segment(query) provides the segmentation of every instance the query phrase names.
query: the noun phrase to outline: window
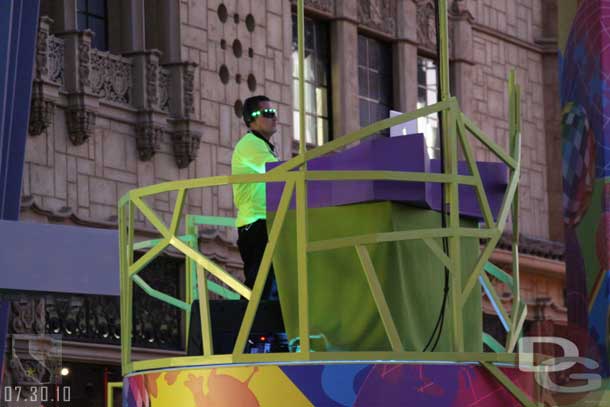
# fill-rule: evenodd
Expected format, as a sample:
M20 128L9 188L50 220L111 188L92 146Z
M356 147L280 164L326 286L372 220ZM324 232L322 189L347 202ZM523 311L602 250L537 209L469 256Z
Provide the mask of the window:
M439 97L438 93L437 78L437 66L435 60L427 57L418 56L418 65L417 72L418 90L417 109L433 104L437 102ZM425 136L428 154L431 159L435 159L440 158L440 150L439 123L438 114L434 113L425 117L419 118L417 123L418 131ZM456 79L452 64L449 66L450 84L450 94L455 95L455 83Z
M358 65L359 99L360 126L363 127L375 122L389 117L389 112L392 107L392 53L390 45L362 35L358 35ZM388 128L381 133L388 136L389 132Z
M431 59L423 57L418 57L417 66L417 89L418 93L417 104L417 109L436 103L438 99L437 74L436 62ZM417 125L419 132L423 133L425 138L429 158L439 158L440 154L440 139L438 135L438 113L433 113L425 117L418 118Z
M331 98L329 89L330 85L330 69L328 28L326 24L309 18L305 18L304 34L304 60L305 102L305 126L306 130L305 139L307 144L320 145L331 139L329 122L331 110L330 108ZM293 28L292 54L293 102L293 132L295 140L299 140L299 95L298 78L297 17L293 14L292 18Z
M104 51L108 50L107 9L107 4L106 0L78 0L77 7L77 26L79 30L89 29L95 33L92 43L92 47Z

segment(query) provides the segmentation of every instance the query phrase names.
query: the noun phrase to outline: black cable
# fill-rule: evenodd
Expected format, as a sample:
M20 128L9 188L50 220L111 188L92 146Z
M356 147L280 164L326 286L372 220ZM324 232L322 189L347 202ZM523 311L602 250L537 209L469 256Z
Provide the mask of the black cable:
M431 351L434 352L437 346L441 336L444 324L446 306L449 289L449 270L444 265L444 281L443 298L440 311L433 331L423 351L427 351L430 344L434 341ZM436 31L437 71L438 94L443 95L443 89L441 89L441 60L440 39L439 0L435 0L436 11L435 16ZM440 165L441 171L444 171L445 156L443 137L443 115L439 113L438 128L440 144ZM441 228L446 229L446 215L445 194L445 184L441 185ZM444 254L448 255L448 246L447 237L442 237Z

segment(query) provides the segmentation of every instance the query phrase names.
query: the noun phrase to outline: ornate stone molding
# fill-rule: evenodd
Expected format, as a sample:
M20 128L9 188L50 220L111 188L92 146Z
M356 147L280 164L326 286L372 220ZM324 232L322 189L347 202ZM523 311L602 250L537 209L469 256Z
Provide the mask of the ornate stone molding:
M35 63L36 61L35 78L40 80L48 75L47 55L48 51L48 43L50 24L54 21L48 17L44 16L39 19L39 26L37 38L36 51L36 56Z
M16 300L11 301L10 325L10 329L9 333L14 334L43 334L45 331L46 318L45 320L45 300L41 298L24 296Z
M417 0L417 39L419 46L432 52L436 53L436 35L435 10L434 1L430 0Z
M388 34L394 36L396 32L396 0L360 0L358 3L358 18L360 23L374 29Z
M175 122L175 129L172 133L172 142L174 151L174 155L176 163L179 168L186 168L197 156L201 138L201 134L197 131L192 130L190 120L179 120Z
M146 62L146 93L147 97L146 104L150 107L156 106L159 100L158 95L158 85L159 77L158 73L159 69L158 59L148 58Z
M170 75L169 70L159 66L158 77L158 101L159 107L162 111L167 112L169 111L170 97L169 87L170 81Z
M72 143L77 146L84 143L93 135L95 127L96 113L92 110L87 108L83 105L78 105L74 106L69 106L66 110L66 119L68 134Z
M65 48L63 39L53 36L48 37L47 70L47 75L46 79L61 86L64 84L64 56Z
M183 118L189 118L194 112L194 80L195 70L198 64L192 63L184 63L183 66L183 97L184 107Z
M435 18L436 12L434 0L416 0L417 12L416 11L417 23L417 39L420 48L424 49L430 53L436 54L436 22ZM456 18L461 18L469 14L460 0L456 0L451 6L449 10L448 29L448 44L450 57L453 57L454 43L454 35L455 25L453 20Z
M29 134L33 136L39 135L47 129L53 122L55 104L52 100L45 99L44 95L43 84L36 80L33 85L32 92L31 107L29 121Z
M129 104L131 99L130 95L132 86L132 64L130 59L93 49L90 53L91 64L89 82L91 88L91 92L102 99L117 103Z
M335 0L304 0L304 4L306 8L310 8L330 14L333 14L335 9ZM292 4L296 5L296 0L291 0Z
M151 122L146 122L136 125L136 145L139 157L143 161L148 161L153 157L155 153L159 151L162 138L164 131L161 127L155 125Z
M29 133L34 136L41 134L52 123L54 113L55 101L59 95L59 90L63 85L64 77L64 44L63 40L54 36L49 34L49 27L53 20L45 16L40 18L36 48L35 71L32 92L31 106L29 122Z
M454 18L465 19L469 22L473 23L475 19L471 12L469 11L465 0L454 0L449 9L449 16Z
M89 77L91 69L90 70L91 57L90 55L91 51L91 39L92 33L87 30L79 35L78 48L78 71L79 77L78 84L80 89L83 90L88 89L90 85L90 77Z

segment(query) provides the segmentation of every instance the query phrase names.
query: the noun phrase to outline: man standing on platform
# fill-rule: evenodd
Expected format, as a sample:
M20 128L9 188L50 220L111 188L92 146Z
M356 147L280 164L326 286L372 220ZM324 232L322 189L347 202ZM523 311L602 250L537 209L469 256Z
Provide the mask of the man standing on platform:
M253 288L268 239L266 220L266 183L249 183L247 184L233 184L233 190L234 202L238 212L236 223L238 230L238 247L244 264L245 286ZM232 175L255 174L265 173L265 163L278 161L274 145L270 142L270 138L277 130L277 110L271 106L270 100L266 96L260 95L246 99L243 111L243 117L248 131L239 141L235 147L232 157ZM270 299L274 279L272 266L263 292L262 299Z

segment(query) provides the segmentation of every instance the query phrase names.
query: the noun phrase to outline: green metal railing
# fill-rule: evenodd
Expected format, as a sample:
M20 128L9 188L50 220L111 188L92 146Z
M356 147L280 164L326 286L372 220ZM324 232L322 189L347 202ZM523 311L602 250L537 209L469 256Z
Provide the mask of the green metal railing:
M303 52L303 0L297 0L299 74L300 138L299 155L263 174L223 176L168 182L132 190L120 199L118 208L121 281L121 320L122 366L124 375L137 370L183 365L271 361L275 362L317 360L479 360L483 366L521 400L523 396L491 362L515 360L511 352L518 338L526 311L519 294L518 259L518 187L521 160L519 114L520 91L511 72L509 79L509 152L505 151L478 128L460 109L457 100L449 95L449 80L446 0L439 0L441 100L435 104L374 123L309 151L305 150ZM145 266L169 246L183 253L188 262L188 282L195 273L199 282L205 281L208 272L249 302L233 350L230 355L215 355L213 350L208 296L209 284L197 284L196 295L192 283L187 289L188 300L199 296L203 350L203 356L182 361L174 359L132 362L132 283L147 287L139 275ZM357 235L344 238L312 241L308 235L307 181L384 180L439 183L445 188L449 223L448 227ZM189 190L227 185L281 181L284 186L254 287L250 289L201 253L193 239L196 218L186 218L186 236L178 236L185 200ZM448 270L451 277L449 303L453 352L422 353L405 351L366 246L371 244L422 239L433 255L437 257ZM352 247L357 254L392 349L384 352L312 352L310 347L308 267L308 256L311 252L332 250L341 247ZM443 148L446 154L442 173L386 171L307 171L307 162L344 148L392 126L432 114L441 113L443 121ZM261 297L281 230L293 195L295 195L298 296L297 294L299 352L249 355L243 353ZM500 305L497 310L509 333L507 342L503 347L486 334L482 339L500 353L464 354L464 327L462 315L464 304L478 281L489 294L491 299ZM486 266L511 213L514 240L512 286L514 300L510 316L502 307L486 274L497 270ZM478 140L509 168L509 182L498 216L494 219L468 137ZM461 227L460 222L458 189L461 184L474 187L485 224L478 228ZM136 209L156 228L161 238L148 242L150 249L135 262L133 252L138 246L134 241L134 222ZM474 267L462 282L460 239L465 237L482 238L486 241ZM170 225L166 225L146 203L145 198L168 192L177 193ZM188 302L169 298L148 286L146 292L183 309ZM470 171L470 175L459 175L458 170L458 152L460 148ZM437 238L447 238L448 254L438 242ZM231 221L225 218L223 226L231 226Z

